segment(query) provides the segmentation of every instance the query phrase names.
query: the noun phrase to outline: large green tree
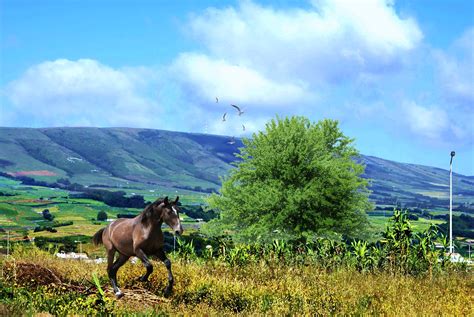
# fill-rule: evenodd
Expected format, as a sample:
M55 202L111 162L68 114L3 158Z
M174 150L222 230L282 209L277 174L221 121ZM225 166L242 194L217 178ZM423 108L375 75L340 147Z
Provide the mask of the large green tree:
M212 221L204 228L208 233L215 234L230 233L238 240L249 240L258 239L269 241L274 238L309 239L318 235L338 234L348 236L359 236L367 221L366 211L373 208L368 199L367 181L360 177L365 168L354 160L360 155L353 145L353 140L344 135L339 129L337 121L325 120L314 123L303 117L294 117L282 119L278 117L266 124L265 131L254 134L251 139L243 139L244 146L237 155L241 159L223 182L220 194L213 194L208 201L211 208L221 211L219 217Z

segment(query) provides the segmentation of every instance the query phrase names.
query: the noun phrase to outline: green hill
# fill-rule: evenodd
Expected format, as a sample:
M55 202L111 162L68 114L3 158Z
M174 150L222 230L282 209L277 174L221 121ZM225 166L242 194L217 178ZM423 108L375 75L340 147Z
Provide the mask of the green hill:
M46 128L42 129L22 128L0 128L0 171L18 176L22 175L52 182L59 178L69 178L71 182L76 182L87 186L96 185L118 187L134 185L143 188L158 186L172 188L184 188L205 191L220 188L220 179L232 167L231 163L236 159L234 154L242 144L237 138L232 145L229 137L148 129L116 128ZM449 174L448 170L419 165L400 163L369 156L363 156L359 159L366 165L365 177L372 179L371 186L372 193L371 197L379 206L400 204L404 206L427 208L447 208ZM455 201L457 205L463 204L470 208L474 208L474 177L454 174Z

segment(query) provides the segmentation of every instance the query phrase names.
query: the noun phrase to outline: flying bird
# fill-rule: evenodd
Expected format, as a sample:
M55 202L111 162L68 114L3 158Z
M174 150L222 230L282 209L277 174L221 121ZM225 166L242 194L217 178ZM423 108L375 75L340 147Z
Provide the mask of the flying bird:
M237 106L233 104L230 105L235 108L238 112L238 115L241 116L244 112Z
M230 139L227 143L231 145L235 144L235 138L233 137L232 136L231 141Z
M218 103L219 99L218 101L218 97L214 98L216 99L216 103Z
M222 116L222 121L225 122L226 120L226 114L228 113L224 113L223 118Z
M242 124L243 130L244 132L246 130L245 125Z

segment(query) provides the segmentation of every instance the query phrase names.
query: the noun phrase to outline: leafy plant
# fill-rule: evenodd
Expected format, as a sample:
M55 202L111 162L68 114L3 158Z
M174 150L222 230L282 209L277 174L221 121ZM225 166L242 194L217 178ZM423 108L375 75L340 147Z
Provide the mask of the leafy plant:
M100 221L106 221L108 218L108 216L106 212L104 211L99 211L97 215L97 220Z
M95 272L93 272L92 275L93 281L99 293L101 299L103 299L105 297L105 293L102 288L100 284L100 281Z
M356 261L356 266L359 271L363 271L367 270L367 269L370 264L370 260L368 256L369 255L369 251L368 247L367 242L363 241L359 241L355 242L352 242L351 246L352 246Z
M241 159L223 182L220 195L214 193L209 199L210 207L220 211L220 217L207 223L207 232L229 232L236 241L255 241L258 237L262 242L271 243L276 239L306 241L318 234L335 231L346 236L358 236L367 222L366 211L371 209L366 188L367 181L360 177L365 167L353 161L359 154L352 144L353 140L344 135L339 129L337 121L323 120L317 123L312 123L304 117L292 117L290 118L271 120L266 126L266 130L253 135L251 139L243 139L244 146L237 156Z
M177 239L178 246L177 251L177 255L181 258L187 261L196 258L196 254L195 249L193 243L193 239L188 242L183 239L179 238L180 239Z

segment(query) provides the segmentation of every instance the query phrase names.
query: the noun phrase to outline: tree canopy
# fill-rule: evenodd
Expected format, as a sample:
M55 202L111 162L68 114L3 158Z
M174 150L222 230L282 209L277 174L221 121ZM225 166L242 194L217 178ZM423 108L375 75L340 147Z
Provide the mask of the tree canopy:
M219 218L212 220L204 229L211 234L231 233L236 240L260 239L268 241L275 238L306 239L319 235L341 234L347 236L357 236L367 223L366 211L373 207L368 200L367 180L360 177L365 167L354 160L359 154L353 145L353 140L343 134L338 127L338 122L328 119L313 123L303 117L277 118L267 123L265 131L253 134L252 138L243 140L244 146L236 156L242 160L235 163L236 168L231 170L229 176L223 180L220 194L212 194L208 200L210 207L220 212Z
M106 212L104 211L99 211L97 216L97 220L100 221L106 221L108 218L108 216Z

